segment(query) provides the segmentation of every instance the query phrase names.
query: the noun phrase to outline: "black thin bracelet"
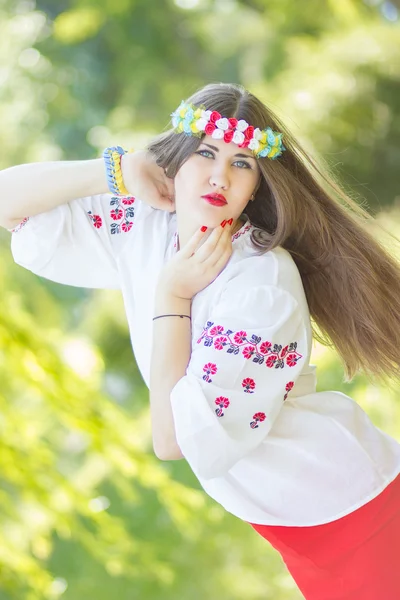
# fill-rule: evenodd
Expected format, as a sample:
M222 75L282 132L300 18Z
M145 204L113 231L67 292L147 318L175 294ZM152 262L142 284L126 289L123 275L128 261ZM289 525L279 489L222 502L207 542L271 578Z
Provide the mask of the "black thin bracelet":
M153 320L166 316L178 316L182 318L185 317L189 318L191 321L191 317L187 315L170 314L165 314L167 315L161 315L153 318Z

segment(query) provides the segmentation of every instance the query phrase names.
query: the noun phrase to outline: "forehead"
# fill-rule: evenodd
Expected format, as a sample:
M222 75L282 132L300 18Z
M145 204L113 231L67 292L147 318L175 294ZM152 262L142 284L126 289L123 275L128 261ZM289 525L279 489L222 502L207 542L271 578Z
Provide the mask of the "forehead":
M229 155L235 155L239 154L248 158L254 158L255 162L257 162L252 151L248 148L240 148L236 143L232 142L228 143L221 139L215 139L208 135L207 135L202 139L201 143L210 146L212 146L217 149L218 153Z

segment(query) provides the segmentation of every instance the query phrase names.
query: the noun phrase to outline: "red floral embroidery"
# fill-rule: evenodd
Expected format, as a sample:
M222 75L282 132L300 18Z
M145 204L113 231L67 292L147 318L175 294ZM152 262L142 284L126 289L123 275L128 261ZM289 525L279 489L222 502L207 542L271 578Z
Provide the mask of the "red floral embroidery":
M134 209L133 205L135 201L135 197L112 197L110 200L110 206L115 208L110 209L110 218L116 222L110 223L110 231L111 235L129 232L133 225L133 220L129 220L134 218ZM90 211L88 211L88 215L91 220L94 227L100 229L103 225L103 221L100 215L94 214Z
M204 380L210 383L212 382L210 375L214 375L217 371L217 366L213 363L208 363L204 365L203 370L203 371L207 374L203 375L203 380Z
M116 209L111 211L110 214L111 218L114 220L120 220L123 216L123 211L121 208L117 207Z
M90 218L92 218L92 222L94 227L97 228L101 228L102 226L102 220L100 216L98 215L94 215ZM90 215L91 213L89 212L88 214Z
M218 407L215 411L216 415L219 417L225 416L224 415L223 409L228 407L230 404L229 399L225 397L221 396L215 399L215 403Z
M244 234L252 228L254 226L250 223L248 223L245 225L235 233L232 237L232 241L236 240L239 237Z
M250 378L244 378L242 382L242 387L245 389L242 391L249 393L254 393L255 387L256 385L254 379Z
M253 429L258 428L258 424L259 422L263 422L266 418L266 417L265 413L261 412L257 412L259 413L255 413L253 416L254 421L251 421L250 423L250 427Z
M227 353L237 355L241 346L245 346L242 350L242 354L247 360L252 359L252 362L262 365L265 361L265 366L269 368L284 368L285 364L289 367L294 367L302 356L297 350L297 341L284 346L277 344L272 345L269 341L262 342L260 337L254 334L248 340L246 331L241 330L235 333L233 330L227 329L223 336L224 327L208 321L200 337L197 341L198 345L203 341L205 347L213 347L217 350L226 350Z
M284 401L285 401L288 395L288 394L293 387L294 386L294 382L292 381L290 382L288 382L285 387L286 391L286 394L284 396Z
M296 354L289 354L287 357L286 361L288 365L288 366L292 367L293 365L294 367L297 362L298 358L297 358Z
M29 220L30 217L25 217L15 228L11 230L11 233L17 233L26 225Z

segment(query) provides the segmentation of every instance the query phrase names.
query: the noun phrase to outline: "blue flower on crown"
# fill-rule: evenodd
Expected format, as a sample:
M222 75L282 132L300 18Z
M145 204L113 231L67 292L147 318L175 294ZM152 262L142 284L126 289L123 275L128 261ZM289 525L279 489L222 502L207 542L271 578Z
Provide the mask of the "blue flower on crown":
M268 144L272 146L275 145L276 141L275 135L274 135L273 131L269 128L267 128L267 138Z
M259 152L257 154L258 157L264 157L268 156L268 155L271 150L271 146L269 145L267 145Z
M180 113L181 113L181 111L185 106L186 105L184 101L182 101L178 108L170 115L172 118L172 123L174 128L178 127L179 123L183 120L183 118Z
M185 133L190 134L192 133L191 124L194 118L194 112L192 108L188 108L186 112L185 116L183 120L183 128Z

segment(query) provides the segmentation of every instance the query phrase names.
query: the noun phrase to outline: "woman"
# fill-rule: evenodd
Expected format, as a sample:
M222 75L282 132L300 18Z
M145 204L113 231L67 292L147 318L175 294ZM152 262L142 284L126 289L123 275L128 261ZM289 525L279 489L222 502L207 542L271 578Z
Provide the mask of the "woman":
M399 266L368 233L369 216L340 190L333 180L320 171L274 114L249 92L236 85L212 83L193 95L172 114L172 129L153 140L145 152L126 153L119 147L106 149L103 160L21 165L0 173L2 207L2 225L13 231L12 249L15 262L42 276L67 285L122 289L134 354L150 395L154 451L162 461L185 457L206 492L228 511L248 523L278 550L305 598L312 600L394 600L400 597L400 444L375 426L357 403L339 391L317 392L315 366L309 364L313 334L320 340L334 345L342 358L348 381L360 370L370 376L399 376L400 306Z

